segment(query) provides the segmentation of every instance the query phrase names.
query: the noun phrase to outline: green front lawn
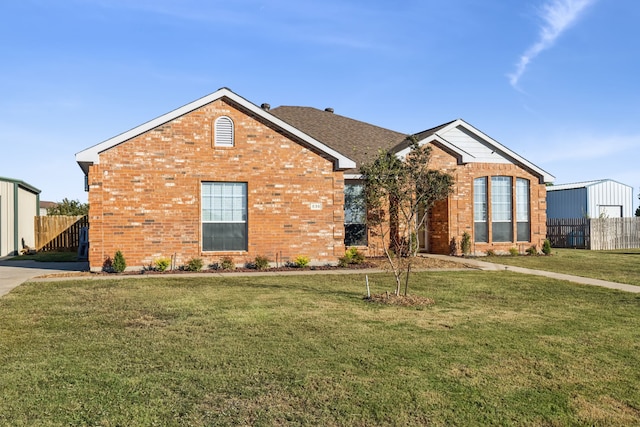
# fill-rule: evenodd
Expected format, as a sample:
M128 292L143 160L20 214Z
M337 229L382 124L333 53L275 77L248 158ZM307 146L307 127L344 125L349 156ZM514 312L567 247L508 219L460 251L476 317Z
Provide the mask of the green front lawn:
M587 277L640 286L640 249L630 249L610 251L594 251L579 249L552 249L551 256L492 256L481 259L490 262L549 271Z
M363 275L333 275L221 278L211 276L27 283L0 299L0 425L100 425L104 426L301 425L349 426L394 425L591 425L614 426L640 425L640 295L507 272L427 272L414 274L413 293L434 298L436 305L414 308L375 305L361 300L365 290ZM370 276L374 293L393 288L390 276Z

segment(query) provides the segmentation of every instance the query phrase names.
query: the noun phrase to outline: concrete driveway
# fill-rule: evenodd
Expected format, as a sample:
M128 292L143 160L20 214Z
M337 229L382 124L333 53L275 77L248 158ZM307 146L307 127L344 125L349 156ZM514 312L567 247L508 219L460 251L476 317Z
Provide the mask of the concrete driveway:
M8 293L13 289L28 280L41 275L72 271L88 271L88 262L49 262L23 261L14 261L0 260L0 297Z

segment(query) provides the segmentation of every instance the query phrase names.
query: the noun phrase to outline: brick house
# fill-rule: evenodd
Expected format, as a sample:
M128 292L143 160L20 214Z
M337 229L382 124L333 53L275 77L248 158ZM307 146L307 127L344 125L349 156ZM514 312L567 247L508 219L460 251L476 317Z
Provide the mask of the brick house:
M207 96L76 154L76 160L84 172L90 207L89 260L92 271L101 269L106 258L121 250L131 268L147 267L160 257L173 257L178 266L193 258L201 258L208 264L229 255L238 265L252 260L258 255L282 262L300 255L309 256L315 264L333 263L344 254L345 244L375 249L375 243L367 241L366 227L362 222L361 208L350 195L359 192L357 166L376 155L379 148L394 148L401 155L406 135L324 111L305 107L281 107L270 110L266 103L259 107L227 89L223 88ZM475 236L477 251L509 249L517 244L540 245L545 235L545 183L553 177L462 121L458 120L418 134L421 142L434 145L434 165L453 173L456 178L456 193L433 211L422 242L424 250L449 254L449 241L467 231ZM507 209L517 221L505 217Z
M455 184L453 195L433 208L428 217L427 225L419 236L420 249L425 252L450 254L454 240L459 254L461 236L466 232L471 236L471 251L478 255L490 250L500 253L516 247L521 253L535 245L539 251L546 237L546 183L553 181L554 177L461 119L458 119L415 134L421 145L428 144L432 145L431 168L448 172L454 176ZM389 149L401 157L408 153L407 135L334 114L332 109L321 110L308 107L284 106L272 109L272 113L355 160L358 165L373 160L380 149ZM379 243L367 238L363 207L352 206L350 195L361 192L358 169L344 171L345 185L345 243L367 249L372 256L381 254Z

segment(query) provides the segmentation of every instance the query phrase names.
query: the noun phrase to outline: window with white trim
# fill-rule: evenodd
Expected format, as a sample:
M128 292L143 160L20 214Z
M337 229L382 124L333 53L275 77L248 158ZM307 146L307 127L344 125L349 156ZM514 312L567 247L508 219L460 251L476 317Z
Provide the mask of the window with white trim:
M367 246L367 237L366 214L364 195L364 184L345 184L344 189L344 202L345 246Z
M512 203L512 178L505 176L493 176L491 179L491 207L492 229L492 242L513 242Z
M234 147L234 126L233 122L230 117L225 116L221 116L215 120L214 127L214 145L222 147Z
M474 242L488 242L488 224L487 189L487 177L483 177L474 179Z
M530 181L523 178L516 178L516 211L517 233L517 241L530 241L530 213L529 209L530 201Z
M202 182L202 251L247 251L247 184L232 182Z

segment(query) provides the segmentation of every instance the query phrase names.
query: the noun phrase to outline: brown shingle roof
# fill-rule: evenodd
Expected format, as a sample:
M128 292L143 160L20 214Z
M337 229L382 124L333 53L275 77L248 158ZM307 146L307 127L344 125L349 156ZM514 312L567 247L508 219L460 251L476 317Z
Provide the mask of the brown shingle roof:
M423 131L416 134L414 134L415 138L419 141L424 139L436 133L440 130L444 128L455 121L454 120L432 128ZM406 148L410 145L410 140L404 140L392 148L391 151L397 152L402 150Z
M358 166L374 159L380 149L390 149L403 141L407 135L329 112L310 107L286 106L281 106L268 111L275 116L325 144L356 162ZM346 173L358 173L357 169L350 169Z

